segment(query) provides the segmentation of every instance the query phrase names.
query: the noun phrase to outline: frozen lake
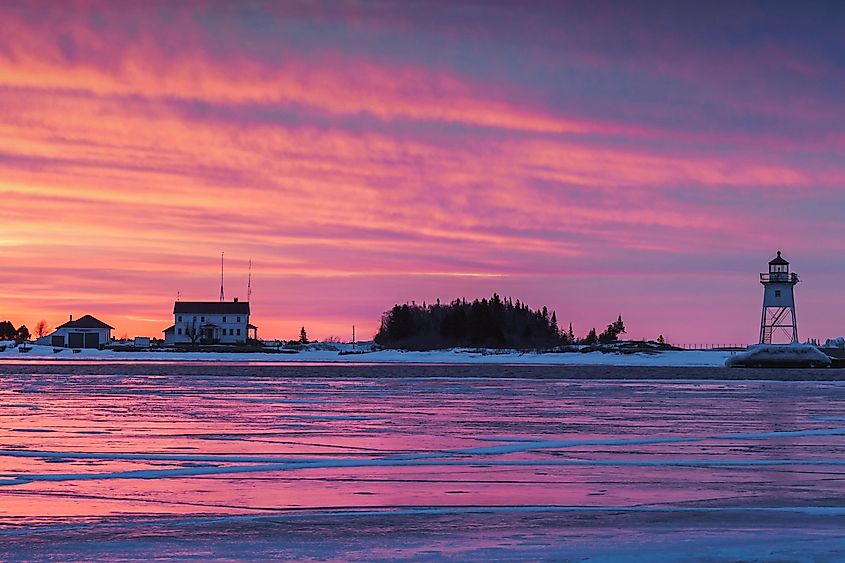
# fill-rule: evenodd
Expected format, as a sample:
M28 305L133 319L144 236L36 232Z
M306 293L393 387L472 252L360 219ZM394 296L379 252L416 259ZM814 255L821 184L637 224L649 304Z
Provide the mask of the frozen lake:
M845 550L845 383L833 381L694 381L696 373L674 368L689 381L518 378L520 366L495 377L470 377L453 366L436 366L403 378L404 365L385 367L373 377L349 377L341 367L315 366L304 372L267 371L240 365L205 365L181 371L160 366L78 364L71 367L0 364L0 559L218 558L377 559L542 559L633 560L842 559Z

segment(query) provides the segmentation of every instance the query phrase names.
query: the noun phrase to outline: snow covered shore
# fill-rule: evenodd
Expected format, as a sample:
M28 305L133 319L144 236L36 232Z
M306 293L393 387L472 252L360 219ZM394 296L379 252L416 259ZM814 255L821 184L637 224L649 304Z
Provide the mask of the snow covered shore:
M158 351L144 351L138 352L84 349L76 353L69 349L56 352L49 346L33 346L29 352L23 353L11 347L0 353L0 361L55 361L59 362L82 361L108 361L198 362L325 363L366 364L416 363L423 364L516 364L571 365L646 366L666 366L673 367L702 366L721 367L730 356L731 352L719 351L664 351L657 353L642 353L628 354L593 352L544 353L466 349L455 349L420 352L387 350L355 354L340 354L338 350L322 349L307 349L294 353L257 353Z
M791 344L761 344L749 347L747 351L735 354L727 359L725 365L729 367L829 367L832 363L830 358L815 346L810 344L793 343Z

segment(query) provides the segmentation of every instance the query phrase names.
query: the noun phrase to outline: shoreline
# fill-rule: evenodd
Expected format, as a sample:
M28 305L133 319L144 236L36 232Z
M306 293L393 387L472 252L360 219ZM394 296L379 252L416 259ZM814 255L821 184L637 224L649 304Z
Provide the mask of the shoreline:
M526 352L460 348L432 351L383 350L352 354L347 350L312 349L291 353L188 351L124 351L83 349L78 354L66 349L54 354L51 347L34 346L29 353L21 353L16 349L8 349L0 354L0 363L20 363L29 362L52 363L97 362L168 362L255 364L281 365L302 363L387 365L398 364L476 365L489 364L595 366L616 366L723 367L731 352L710 350L693 350L627 353L604 352Z

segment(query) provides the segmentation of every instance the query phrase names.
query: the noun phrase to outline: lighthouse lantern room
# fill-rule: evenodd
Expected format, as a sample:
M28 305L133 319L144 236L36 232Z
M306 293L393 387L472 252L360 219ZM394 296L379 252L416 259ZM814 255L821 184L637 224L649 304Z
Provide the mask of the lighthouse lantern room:
M760 344L772 344L774 340L786 339L790 342L798 342L797 325L794 296L794 287L799 281L797 274L789 272L789 262L784 259L779 250L776 257L769 262L769 272L760 274L760 282L764 285L764 290L760 334Z

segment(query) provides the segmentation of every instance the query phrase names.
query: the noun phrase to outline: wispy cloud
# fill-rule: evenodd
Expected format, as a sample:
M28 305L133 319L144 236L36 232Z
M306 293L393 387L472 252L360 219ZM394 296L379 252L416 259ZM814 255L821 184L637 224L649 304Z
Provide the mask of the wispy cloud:
M219 251L230 257L231 284L244 286L246 259L256 264L256 319L265 335L293 337L303 323L311 334L341 334L352 323L374 327L382 310L399 301L510 293L535 305L547 304L583 329L621 311L637 320L637 336L662 333L684 339L724 336L727 318L732 339L753 339L755 317L736 312L738 299L757 300L754 273L779 246L805 270L818 271L816 288L841 301L828 260L842 251L837 234L845 181L842 41L815 34L806 19L827 28L843 14L794 13L791 28L781 10L758 21L745 8L721 6L702 17L727 24L721 28L693 25L700 15L674 5L662 16L647 4L537 4L531 7L389 3L321 4L138 3L125 8L97 2L0 6L0 262L8 273L0 294L6 315L33 325L41 316L57 322L70 312L102 314L121 332L156 334L178 290L186 298L215 297ZM838 330L822 306L810 299L801 316L819 337ZM704 326L688 327L682 307L697 307L710 303Z

